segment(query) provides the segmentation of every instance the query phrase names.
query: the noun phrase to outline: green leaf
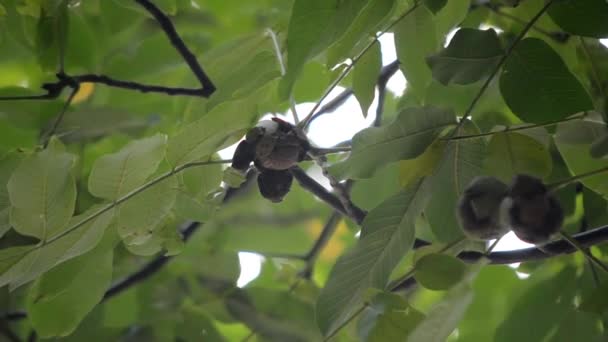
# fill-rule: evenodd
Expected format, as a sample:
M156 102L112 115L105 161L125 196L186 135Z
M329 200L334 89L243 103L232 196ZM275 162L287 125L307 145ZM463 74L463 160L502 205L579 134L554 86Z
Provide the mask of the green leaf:
M532 175L544 179L550 175L552 168L552 161L551 156L547 148L535 139L522 134L511 132L499 133L493 135L487 147L487 152L484 163L484 169L490 174L508 183L514 175L522 173Z
M483 173L482 164L487 151L484 141L480 139L450 141L447 145L442 159L433 175L429 176L424 180L432 184L433 192L441 195L432 197L425 211L425 215L433 232L439 241L449 243L461 238L463 234L456 218L455 210L458 199L473 178ZM477 134L479 130L470 122L459 130L459 135Z
M359 103L364 117L367 117L367 112L375 96L375 88L378 76L382 67L382 57L379 42L374 42L372 46L362 57L354 67L353 76L353 92Z
M442 342L447 340L450 335L457 327L460 321L464 316L466 311L473 300L474 294L470 285L473 279L484 265L486 261L483 261L471 267L461 281L452 287L442 299L431 308L426 317L414 330L407 339L408 342Z
M458 1L448 1L445 5L439 12L435 13L435 25L436 39L438 44L442 45L446 39L446 37L455 27L460 26L461 22L465 19L470 11L471 5L471 0L462 0Z
M500 90L507 104L516 116L525 122L538 123L562 119L578 112L593 109L593 105L589 96L579 81L568 69L558 54L544 41L534 38L528 38L521 41L515 48L505 63L500 78Z
M424 4L431 12L435 14L441 10L446 4L448 0L424 0Z
M291 17L287 33L287 50L288 56L287 69L287 73L281 81L279 89L280 98L284 99L288 97L297 78L307 60L317 54L325 45L328 38L327 31L336 15L339 5L338 0L296 0L293 6Z
M395 6L396 0L369 0L365 6L354 20L344 35L334 44L328 50L327 55L327 64L330 68L347 58L352 57L357 53L354 50L358 41L366 42L368 37L372 37L380 28L381 23L388 18L390 13Z
M22 247L11 247L0 252L0 287L9 284L10 289L14 289L36 278L61 263L90 251L98 244L102 237L104 232L113 220L114 210L109 210L86 223L82 226L47 244L40 246L34 245ZM95 206L86 212L71 219L69 228L88 218L100 210L101 206Z
M595 139L590 148L590 155L594 158L600 158L608 154L608 132L605 132L599 137Z
M608 159L596 159L591 156L589 152L589 146L593 141L595 137L600 136L601 132L605 129L605 125L601 123L589 121L573 121L559 124L557 130L555 137L556 145L559 151L572 175L580 174L608 167ZM608 199L608 183L605 182L605 174L599 174L594 176L585 177L580 180L584 185ZM573 134L573 132L581 132L578 134Z
M424 203L425 191L420 187L420 182L414 184L398 194L391 197L370 212L363 221L360 239L354 247L338 259L325 286L322 290L317 300L316 316L318 325L325 336L329 334L362 305L364 295L369 288L384 289L393 269L401 259L412 247L415 237L415 231L414 222Z
M431 290L446 290L462 280L466 271L466 265L461 260L446 254L438 254L434 253L425 255L416 262L414 277L424 287Z
M27 304L28 316L38 335L44 338L70 335L85 317L102 299L112 280L113 240L112 234L107 234L106 242L99 244L96 248L82 256L65 262L42 276L34 285L29 293Z
M503 55L503 51L500 42L496 33L493 29L485 30L486 31L467 28L464 28L457 31L447 47L437 54L427 57L427 62L432 71L433 77L441 83L447 85L451 82L464 85L476 82L488 75L496 65Z
M116 222L119 235L127 245L141 245L151 238L154 232L168 215L175 204L177 189L177 183L175 177L170 177L154 185L131 198L117 207L117 217Z
M560 323L568 314L576 289L576 283L577 279L574 267L564 267L556 273L555 267L549 269L544 272L536 272L526 282L526 286L519 297L512 301L506 318L495 331L494 341L500 342L524 340L533 341L541 341L550 336L554 330L559 328ZM535 322L531 326L530 322Z
M379 167L391 162L417 157L426 149L443 129L454 123L454 112L447 110L426 106L428 107L408 108L403 110L391 124L378 128L374 127L363 130L354 136L352 151L348 159L330 167L330 172L338 178L370 178Z
M582 299L582 302L580 303L579 310L593 313L602 314L608 310L608 297L606 295L608 288L608 282L603 283L598 285L596 289Z
M604 0L587 0L583 1L569 0L558 1L551 5L548 10L548 14L554 22L567 32L577 35L599 38L604 38L608 37L608 3Z
M105 155L95 161L89 177L88 187L91 194L98 197L111 200L116 200L143 184L148 177L153 174L164 157L167 139L165 135L158 134L151 137L133 141L118 152L111 154Z
M76 187L72 169L75 162L74 156L54 148L49 147L45 150L35 153L23 160L13 173L7 185L11 204L10 221L16 231L23 235L36 237L44 241L60 233L70 219L74 211L76 196Z
M5 16L7 12L6 11L5 7L1 4L0 5L0 16Z
M175 135L169 138L167 150L167 159L172 166L177 166L189 162L197 160L202 160L214 153L228 142L235 142L230 140L231 137L236 136L240 139L245 133L246 129L253 125L254 121L257 116L257 109L255 104L250 98L242 100L225 102L216 106L208 113L198 120L186 126L179 132Z
M382 292L374 297L368 309L365 310L360 319L358 325L358 332L361 340L371 342L397 341L404 340L409 335L416 325L422 321L425 316L406 302L404 298L396 294L386 292Z
M427 56L435 52L439 43L436 35L435 26L433 19L433 15L425 6L419 6L411 13L400 21L395 27L395 34L394 36L397 55L400 62L400 67L404 74L408 84L420 98L425 92L432 79L431 71L427 65L425 60Z
M37 26L36 45L39 63L45 71L56 72L60 62L60 60L65 54L68 30L69 15L68 14L68 0L48 2L42 4Z
M445 142L436 140L420 155L413 159L403 160L399 162L399 181L401 186L405 187L414 182L422 178L431 174L442 157L446 144Z
M16 169L23 158L22 154L10 152L0 158L0 184L2 185L0 188L0 238L9 230L11 229L10 218L9 216L11 203L10 202L8 188L5 186L8 182L15 169Z

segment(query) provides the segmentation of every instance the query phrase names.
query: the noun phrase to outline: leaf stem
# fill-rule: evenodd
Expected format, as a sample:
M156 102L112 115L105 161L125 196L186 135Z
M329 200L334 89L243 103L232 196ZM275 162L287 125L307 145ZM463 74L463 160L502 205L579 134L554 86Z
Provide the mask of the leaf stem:
M286 76L286 69L279 43L277 36L275 32L267 27L266 32L270 37L272 41L275 52L276 57L281 71L281 76ZM293 94L290 94L289 100L294 122L297 125L299 121L298 115L295 107L296 103Z
M512 132L521 131L535 128L551 126L566 122L584 119L587 116L588 112L583 112L585 113L574 115L564 119L552 121L544 123L528 125L516 127L512 128L513 127L508 126L501 130L476 134L468 135L455 136L447 138L442 138L439 140L460 140L475 139L493 135L498 134Z
M345 327L351 322L369 306L369 305L370 304L366 303L362 306L356 311L347 319L329 334L323 341L326 342L333 338L341 329Z

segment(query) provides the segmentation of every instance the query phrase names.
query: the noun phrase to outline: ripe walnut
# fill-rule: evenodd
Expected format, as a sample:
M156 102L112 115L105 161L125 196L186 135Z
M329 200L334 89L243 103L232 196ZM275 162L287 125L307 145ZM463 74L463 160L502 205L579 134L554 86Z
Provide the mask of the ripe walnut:
M467 187L459 201L457 209L457 216L459 219L461 227L466 235L470 238L478 240L489 240L498 238L507 233L510 229L504 218L504 214L501 206L508 193L508 185L493 177L481 176L475 178Z
M549 240L551 236L559 231L562 225L564 217L562 209L559 202L540 179L527 175L520 174L514 177L509 193L509 201L506 205L508 208L508 221L514 233L522 240L526 242L536 244L543 243Z
M260 173L258 177L258 184L260 192L264 197L274 202L280 202L289 191L293 178L288 169L305 159L310 146L306 138L302 136L291 124L277 118L262 121L248 132L245 139L240 142L233 157L232 167L241 171L247 171L252 161Z

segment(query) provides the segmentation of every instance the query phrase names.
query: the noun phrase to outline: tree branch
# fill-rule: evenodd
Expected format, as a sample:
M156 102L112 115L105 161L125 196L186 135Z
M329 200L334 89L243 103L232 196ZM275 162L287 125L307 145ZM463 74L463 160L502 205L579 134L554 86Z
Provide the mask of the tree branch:
M61 71L56 75L58 80L56 82L43 84L42 88L46 90L46 94L27 96L20 96L0 97L0 100L37 100L54 99L58 97L64 88L69 87L73 89L77 89L78 85L84 82L103 84L113 87L133 90L145 93L163 93L167 95L181 95L201 97L208 97L217 89L211 81L198 62L195 56L188 48L180 37L170 19L158 7L148 0L133 0L148 11L158 23L175 49L182 57L201 85L201 88L166 87L163 86L143 84L135 82L119 80L104 75L90 74L86 74L75 76L70 76Z

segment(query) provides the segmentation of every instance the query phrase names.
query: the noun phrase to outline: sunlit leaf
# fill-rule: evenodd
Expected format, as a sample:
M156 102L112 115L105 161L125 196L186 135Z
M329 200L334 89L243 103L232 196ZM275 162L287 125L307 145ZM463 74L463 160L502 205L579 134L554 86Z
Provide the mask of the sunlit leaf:
M103 156L96 161L91 171L88 184L89 190L93 195L106 199L115 200L143 184L146 179L155 171L164 156L167 138L164 135L158 134L157 135L132 142L116 153Z
M404 109L394 121L388 125L378 128L368 128L356 134L353 139L353 145L351 154L348 159L331 167L331 173L340 178L368 178L372 176L376 169L387 163L416 157L422 153L442 130L454 122L454 113L450 111L429 106L429 107L410 108Z
M73 215L76 197L76 188L72 168L75 162L74 156L57 149L49 147L45 150L35 153L24 159L14 171L7 185L11 204L10 221L16 231L21 234L36 237L42 240L46 240L61 232Z

